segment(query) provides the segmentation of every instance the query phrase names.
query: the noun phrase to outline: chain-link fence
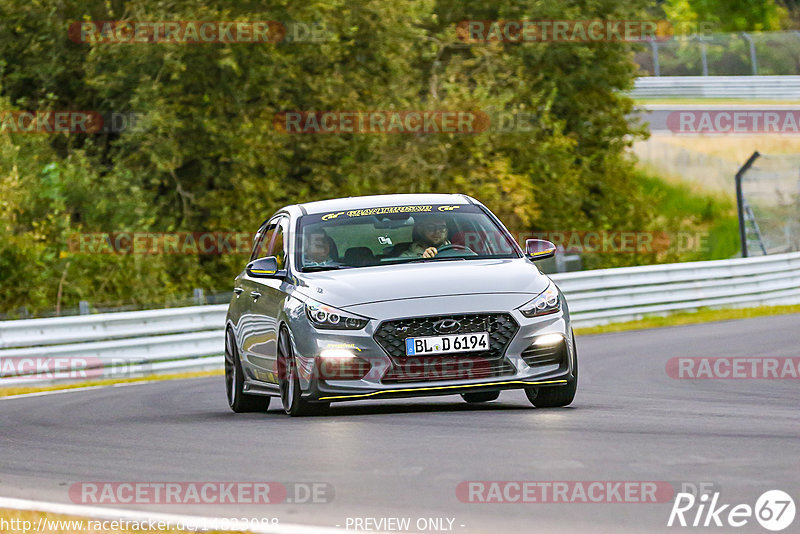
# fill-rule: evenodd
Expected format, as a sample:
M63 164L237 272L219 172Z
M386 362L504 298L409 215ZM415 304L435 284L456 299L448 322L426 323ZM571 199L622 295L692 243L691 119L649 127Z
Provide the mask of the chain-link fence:
M689 37L677 37L672 40L662 42L652 41L637 46L635 59L642 71L642 76L712 76L761 75L800 75L800 31L784 31L780 32L762 32L697 35Z
M754 256L796 251L800 251L800 155L764 155L755 153L737 175L737 183L739 203L740 229L743 241L744 255Z

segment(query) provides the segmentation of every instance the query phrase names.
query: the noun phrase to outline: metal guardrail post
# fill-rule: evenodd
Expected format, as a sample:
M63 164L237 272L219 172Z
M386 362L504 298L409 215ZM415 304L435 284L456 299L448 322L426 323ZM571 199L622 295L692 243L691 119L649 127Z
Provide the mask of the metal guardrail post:
M751 36L746 32L742 32L742 36L748 41L750 50L750 54L752 70L753 76L758 75L757 66L757 61L755 45L753 40Z
M741 180L744 174L752 165L756 159L761 155L756 150L739 170L736 174L735 179L737 202L737 207L739 222L739 227L742 252L742 257L748 257L744 208L744 203Z
M88 301L82 301L84 300L80 301L79 302L79 314L82 315L89 315L90 313L90 309Z
M205 304L205 300L204 291L202 288L194 288L193 293L193 298L196 305L201 305Z
M658 44L654 39L649 41L652 51L653 60L654 76L660 77L660 70L659 57Z
M556 267L556 272L565 272L566 268L566 264L564 256L564 249L562 245L557 245L556 250L556 254L554 258Z
M709 76L708 66L707 53L706 44L704 40L700 40L700 45L702 64L703 73L701 74L704 76Z

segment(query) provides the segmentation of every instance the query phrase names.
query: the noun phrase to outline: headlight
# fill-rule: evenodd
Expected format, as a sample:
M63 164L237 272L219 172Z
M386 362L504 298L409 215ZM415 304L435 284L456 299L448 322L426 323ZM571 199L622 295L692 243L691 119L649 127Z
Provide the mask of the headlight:
M560 311L560 303L557 289L554 283L551 281L547 288L535 298L518 309L524 316L529 318L551 314Z
M305 304L306 315L313 326L323 329L355 330L364 328L369 321L365 318L352 314L343 311L327 305L322 304L312 300L308 300Z

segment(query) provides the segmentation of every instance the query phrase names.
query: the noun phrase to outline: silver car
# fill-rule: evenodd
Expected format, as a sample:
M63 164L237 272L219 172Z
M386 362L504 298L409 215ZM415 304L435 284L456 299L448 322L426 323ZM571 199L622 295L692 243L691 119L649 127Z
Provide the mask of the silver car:
M263 223L256 234L250 261L237 278L226 321L225 374L228 403L234 412L267 410L271 397L280 397L285 411L292 416L323 412L333 401L458 394L469 404L496 400L503 389L523 388L531 403L538 407L566 406L572 402L577 388L577 354L565 298L556 285L532 262L556 253L551 242L527 239L524 252L501 222L483 204L466 195L411 194L344 198L287 206Z

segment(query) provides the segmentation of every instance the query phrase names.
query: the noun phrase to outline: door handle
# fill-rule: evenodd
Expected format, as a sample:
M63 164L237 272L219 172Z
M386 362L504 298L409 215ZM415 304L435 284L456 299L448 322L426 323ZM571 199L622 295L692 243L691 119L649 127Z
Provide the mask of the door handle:
M250 295L254 300L257 300L261 295L261 293L257 291L252 291L251 290Z
M241 293L243 292L243 288L237 287L236 286L233 290L233 291L237 296L242 294Z

